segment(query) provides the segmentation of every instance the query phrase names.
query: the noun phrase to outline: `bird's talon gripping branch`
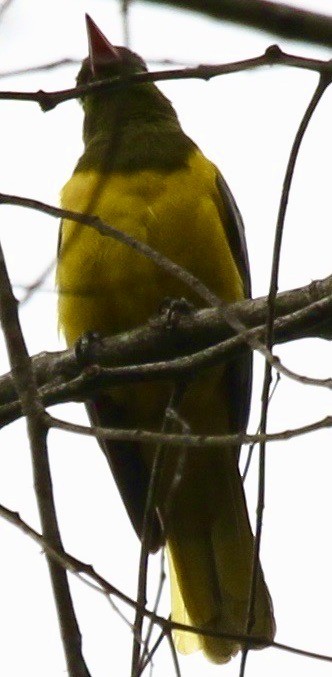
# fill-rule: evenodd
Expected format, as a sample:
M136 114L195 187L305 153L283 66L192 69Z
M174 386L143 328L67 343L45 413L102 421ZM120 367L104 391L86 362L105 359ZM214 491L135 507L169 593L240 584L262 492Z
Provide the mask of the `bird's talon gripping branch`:
M96 332L91 331L87 331L80 336L76 342L74 348L77 362L81 368L89 367L93 365L95 361L95 352L94 347L102 342L102 338L100 334Z
M191 314L195 310L195 306L184 297L178 298L165 297L160 305L159 311L161 316L165 318L165 326L167 330L175 329L178 325L180 321L183 316Z

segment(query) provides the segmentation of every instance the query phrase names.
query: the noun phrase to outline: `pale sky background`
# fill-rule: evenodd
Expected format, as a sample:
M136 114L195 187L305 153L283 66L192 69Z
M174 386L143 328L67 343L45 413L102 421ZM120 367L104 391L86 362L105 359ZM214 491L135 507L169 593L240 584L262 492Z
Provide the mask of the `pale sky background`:
M281 186L293 137L318 77L306 71L277 67L215 78L211 82L179 81L160 85L177 109L185 130L222 170L233 191L244 219L251 261L254 296L266 294L269 282L272 245ZM274 602L279 642L332 655L331 434L327 431L268 447L262 562ZM58 514L67 551L88 563L131 596L135 596L139 547L96 442L57 431L50 434L50 449ZM45 560L39 548L9 525L0 520L0 672L8 677L24 674L55 677L66 673ZM61 187L69 177L82 148L81 135L82 112L76 101L71 101L44 115L34 103L1 101L1 138L0 191L27 196L56 204ZM294 288L331 274L332 215L331 196L331 87L320 103L301 150L288 209L280 275L280 289ZM202 18L197 15L137 2L130 11L131 47L147 59L167 57L190 63L220 63L258 55L274 42L292 53L321 58L331 58L330 50L279 39L260 32ZM86 10L114 44L122 44L123 34L119 5L115 0L73 1L14 0L0 23L0 72L30 66L66 57L84 58L87 51L84 17ZM78 581L71 579L87 663L93 677L128 675L131 657L131 635L127 626L102 598ZM58 222L28 210L1 207L0 235L17 295L55 258ZM1 431L0 476L0 502L19 512L28 523L38 528L29 453L23 420ZM300 385L282 378L270 408L269 431L285 430L331 415L331 394L321 389ZM24 333L31 354L65 347L57 334L56 303L53 275L20 311ZM332 675L332 665L271 649L249 654L246 677L297 673L305 677ZM331 376L329 343L308 340L275 349L286 365L298 372L321 377ZM2 90L55 90L73 86L77 67L68 66L51 71L0 80ZM183 677L235 677L239 672L239 658L218 668L196 654L180 659ZM161 677L174 673L166 640L155 659L154 676ZM256 430L259 414L262 365L258 359L255 372L255 386L250 431ZM56 408L57 416L82 423L86 421L83 406L67 405ZM257 474L254 462L246 486L252 517L255 513ZM290 4L332 14L331 0L299 1ZM151 599L153 603L159 571L159 557L153 557L151 571ZM167 616L169 609L167 584L161 609ZM8 366L1 342L1 373Z

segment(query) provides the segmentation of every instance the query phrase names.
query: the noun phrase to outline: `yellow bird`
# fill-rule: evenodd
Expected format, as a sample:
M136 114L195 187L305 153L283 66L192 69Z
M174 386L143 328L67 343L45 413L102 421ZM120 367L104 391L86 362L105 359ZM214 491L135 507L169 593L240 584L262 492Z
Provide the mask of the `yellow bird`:
M234 302L250 295L249 268L242 221L234 200L225 181L215 166L183 132L171 103L152 82L110 90L96 91L83 97L85 150L62 194L62 206L67 209L98 216L104 221L162 253L197 277L223 301ZM173 620L220 633L245 634L253 556L253 539L238 464L239 448L213 448L187 449L181 476L171 500L167 501L179 453L178 449L168 449L153 508L151 552L166 544L170 571ZM128 330L146 322L157 311L165 297L177 298L185 296L198 307L203 303L181 283L134 250L83 225L67 220L62 223L57 278L59 293L59 324L70 347L87 331L108 335ZM178 411L193 433L208 435L244 431L247 423L251 383L251 358L245 357L200 374L188 386ZM159 431L172 388L170 383L155 382L115 387L97 396L88 405L92 421L103 426ZM152 445L101 442L135 530L140 537L154 452ZM147 71L144 61L128 49L112 46L88 16L89 57L83 62L77 81L80 85L107 78ZM188 653L200 648L215 663L226 663L241 647L241 641L175 631L175 645L180 652ZM253 635L272 641L275 630L271 600L259 565Z

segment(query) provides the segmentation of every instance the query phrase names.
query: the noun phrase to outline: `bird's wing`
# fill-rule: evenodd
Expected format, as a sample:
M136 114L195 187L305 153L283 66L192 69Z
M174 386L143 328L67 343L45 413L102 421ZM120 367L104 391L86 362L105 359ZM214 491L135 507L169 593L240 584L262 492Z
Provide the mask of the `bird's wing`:
M246 298L251 297L251 285L249 261L243 222L241 215L234 198L223 176L218 171L217 176L217 182L220 198L220 211L223 224L232 253L243 282L244 293ZM231 420L232 432L246 431L249 414L252 382L252 355L249 349L241 357L228 363L226 371L229 388Z
M113 442L97 437L99 443L110 466L114 478L132 524L139 538L142 536L143 521L150 476L146 466L143 461L140 451L140 444L135 442ZM87 411L92 425L108 428L127 428L126 421L122 414L121 409L107 394L96 396L93 401L86 402ZM164 543L160 521L156 510L149 525L150 533L149 540L151 553L157 551Z

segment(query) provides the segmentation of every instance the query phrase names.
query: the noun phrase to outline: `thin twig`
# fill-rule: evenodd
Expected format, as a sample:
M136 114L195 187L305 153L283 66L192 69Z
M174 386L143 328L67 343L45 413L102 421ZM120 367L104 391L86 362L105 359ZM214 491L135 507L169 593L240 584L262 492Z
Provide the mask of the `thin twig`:
M138 603L114 586L94 570L92 566L83 562L63 551L57 551L44 537L22 520L17 512L11 510L0 504L0 515L36 542L59 564L78 576L81 581L103 594L116 596L132 608L137 609ZM147 609L143 609L144 616L151 619L162 628L163 636L172 630L179 630L211 637L222 637L243 643L251 639L247 635L235 635L210 631L205 629L174 622L154 614ZM332 656L310 651L278 642L270 642L267 646L299 655L332 663ZM253 645L266 644L266 638L253 637L251 641Z
M129 20L130 0L121 0L122 28L123 26L123 43L128 49L130 46L130 39Z
M1 322L6 342L7 350L12 370L13 381L21 402L22 412L26 417L32 460L35 491L42 528L43 535L57 551L63 550L62 543L57 521L48 456L47 443L48 428L45 420L44 411L38 392L30 358L26 348L19 321L16 300L13 295L1 246L0 247L0 310ZM72 602L67 578L65 570L47 555L47 559L56 605L61 634L69 675L73 677L89 677L89 673L82 654L81 645L81 637Z
M143 444L164 444L174 447L192 447L190 448L236 446L285 441L321 430L330 429L332 425L332 416L328 416L296 428L273 433L233 433L221 435L200 435L165 432L156 432L139 429L129 429L93 427L70 423L50 416L49 426L58 429L75 434L80 434L93 437L102 438L116 442L122 441L139 442Z
M148 561L150 550L151 529L155 508L155 501L158 494L161 476L164 466L167 448L164 442L158 445L154 454L147 495L142 528L137 593L137 601L140 608L145 607L146 603L146 589L147 583ZM168 404L166 408L163 422L161 432L165 433L172 429L174 418L173 412L177 411L186 388L185 382L174 385ZM132 677L137 677L140 671L140 644L134 637L132 660ZM136 635L141 636L142 632L143 616L138 608L136 613L134 626Z
M204 301L207 305L218 307L228 325L237 333L245 332L246 327L232 307L222 300L212 292L197 278L179 265L175 263L167 257L154 250L143 242L136 239L106 223L98 217L58 208L36 200L1 193L0 198L0 204L9 204L38 210L57 218L65 218L94 228L103 236L111 237L132 248L181 281ZM249 332L243 336L250 347L259 351L273 367L278 362L264 344ZM326 75L326 86L329 79Z
M9 204L26 208L37 210L56 218L66 219L71 220L96 229L99 234L103 236L110 237L134 249L140 254L152 260L154 263L182 281L188 286L209 305L227 306L221 302L219 298L214 294L200 281L179 265L176 264L167 257L154 250L143 242L140 241L106 223L96 216L59 208L40 201L2 193L0 196L0 204ZM66 293L65 289L60 292Z
M76 59L68 57L54 61L38 65L21 68L8 71L0 71L0 80L9 77L14 77L24 75L24 76L44 71L51 70L61 67L69 65L77 65L81 64L81 60Z
M242 475L242 482L244 483L247 477L250 467L252 459L253 452L257 442L252 442L249 448L247 457ZM280 381L280 375L281 374L277 373L275 383L272 391L269 396L269 404L273 397L278 385ZM256 432L260 436L260 423L257 427ZM266 437L264 441L271 441Z
M141 667L138 677L144 672L147 666L148 666L158 649L165 637L166 636L164 630L161 630L158 637L149 653L149 655L144 662Z
M42 90L31 92L6 91L0 92L0 100L7 100L28 101L38 103L44 112L51 110L58 105L66 101L86 96L97 91L114 92L148 82L167 81L191 79L202 79L206 81L217 76L240 72L263 66L269 66L274 65L287 66L314 71L321 74L331 75L332 69L331 61L313 59L285 53L276 45L272 45L260 56L225 64L211 65L201 65L195 68L175 69L154 72L150 71L106 80L93 82L78 87L57 91L46 92Z
M179 449L176 457L173 474L162 509L164 536L167 540L167 532L168 520L172 507L174 498L182 478L185 464L187 460L187 448L184 446ZM164 426L164 441L160 443L163 444L167 454L168 434L175 427L180 427L183 435L187 437L190 433L190 429L187 423L178 414L177 410L172 409L176 401L173 396L172 406L169 405L166 411ZM165 576L164 569L164 551L162 557L160 580L154 611L157 612L160 597ZM172 634L169 633L168 639L171 649L176 676L180 674L179 664L176 655ZM176 405L178 407L185 391L185 383L178 387L177 400ZM145 647L148 647L153 627L151 622L147 632L145 643ZM145 661L145 656L143 652L140 661L138 673L141 674L143 665ZM162 465L159 470L162 472Z
M172 635L171 631L170 630L167 634L167 638L169 645L175 671L175 676L177 677L181 677L181 674L179 662Z
M322 76L301 121L293 143L285 174L276 227L268 302L268 313L266 325L266 341L267 349L271 354L274 341L275 306L278 287L278 276L283 232L288 199L298 153L306 130L314 112L322 96L330 82L330 77ZM258 576L260 546L261 542L265 494L265 469L266 441L264 440L260 442L259 461L259 480L256 519L256 527L250 593L246 629L250 635L255 622L255 607ZM260 431L266 435L271 379L271 364L266 360L262 394L262 401ZM247 648L243 652L240 671L240 677L244 677Z
M137 672L137 677L141 675L151 660L155 652L153 654L149 650L149 646L154 625L150 620L144 641L143 646L143 650L140 659ZM160 570L159 581L155 600L153 608L153 612L156 614L158 610L163 588L166 577L164 564L165 562L164 548L162 548L160 552Z

